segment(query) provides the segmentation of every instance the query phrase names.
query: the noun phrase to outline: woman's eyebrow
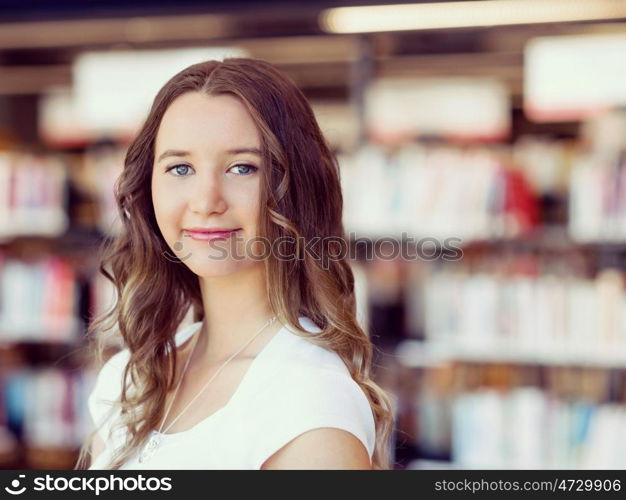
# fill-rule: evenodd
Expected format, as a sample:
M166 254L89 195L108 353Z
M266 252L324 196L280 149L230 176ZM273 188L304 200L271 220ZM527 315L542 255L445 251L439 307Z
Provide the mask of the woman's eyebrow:
M228 150L227 153L232 155L237 154L248 153L255 154L261 156L262 154L261 150L259 148L253 147L241 147L243 148L239 148Z
M255 155L261 156L262 154L261 149L254 147L240 147L229 150L225 152L232 155L246 153L257 154ZM191 154L187 151L175 150L167 150L159 156L157 162L159 162L166 158L171 157L185 157Z

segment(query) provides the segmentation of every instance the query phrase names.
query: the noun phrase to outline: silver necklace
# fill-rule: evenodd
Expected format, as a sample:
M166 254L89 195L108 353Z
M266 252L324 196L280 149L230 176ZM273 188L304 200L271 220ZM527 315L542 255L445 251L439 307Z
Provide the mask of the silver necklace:
M166 429L161 431L169 413L181 384L183 378L198 341L197 335L192 351L188 357L171 401L158 431L152 430L151 434L147 443L143 449L138 459L140 463L144 463L149 460L159 446L166 432L183 414L228 363L237 355L270 325L275 321L276 316L274 316L238 350L225 361L216 372L185 407L175 419L170 423Z

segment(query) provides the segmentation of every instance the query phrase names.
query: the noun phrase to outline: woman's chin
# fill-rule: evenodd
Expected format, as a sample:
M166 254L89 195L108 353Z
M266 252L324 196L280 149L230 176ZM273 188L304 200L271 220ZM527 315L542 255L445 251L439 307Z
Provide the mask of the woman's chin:
M207 278L225 276L238 273L253 266L255 263L251 261L240 261L228 260L212 261L208 259L201 262L194 261L190 260L185 263L193 273L200 277Z

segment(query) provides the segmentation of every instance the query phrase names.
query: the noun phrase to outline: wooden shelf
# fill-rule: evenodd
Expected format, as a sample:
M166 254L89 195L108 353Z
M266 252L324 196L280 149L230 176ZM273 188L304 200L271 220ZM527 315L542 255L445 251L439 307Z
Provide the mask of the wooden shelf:
M626 369L626 345L604 345L597 343L585 345L573 346L563 343L553 343L549 348L544 344L527 344L523 345L513 342L500 342L490 341L479 345L475 343L457 343L438 341L428 341L406 340L399 344L396 350L396 355L402 364L408 367L423 367L436 366L443 363L454 361L474 363L503 363L529 365L574 366L610 369Z

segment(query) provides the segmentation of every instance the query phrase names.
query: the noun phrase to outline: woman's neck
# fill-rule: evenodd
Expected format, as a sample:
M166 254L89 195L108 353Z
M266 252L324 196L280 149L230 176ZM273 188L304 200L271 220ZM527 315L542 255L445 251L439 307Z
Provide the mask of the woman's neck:
M231 275L207 278L199 277L205 316L203 325L194 355L196 361L206 366L220 363L228 358L259 332L259 331L273 316L267 295L264 266L257 265ZM270 337L282 326L279 321L275 321L267 327L240 353L256 353L265 343L261 338Z

